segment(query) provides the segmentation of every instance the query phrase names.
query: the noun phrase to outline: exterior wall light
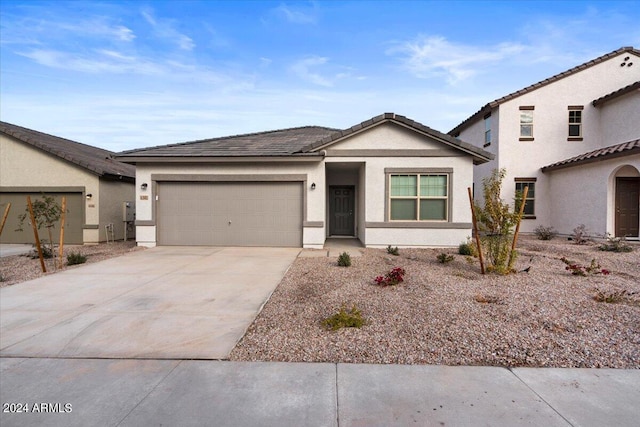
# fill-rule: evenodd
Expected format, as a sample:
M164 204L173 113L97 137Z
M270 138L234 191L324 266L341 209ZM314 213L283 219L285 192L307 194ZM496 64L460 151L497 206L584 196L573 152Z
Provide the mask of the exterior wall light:
M313 183L312 183L310 188L312 189L310 190L315 190L316 186L315 182Z
M92 198L92 194L91 193L87 193L89 194L86 194L86 199L89 200Z
M146 190L148 186L148 184L146 183L142 183L140 188L142 189L140 190Z

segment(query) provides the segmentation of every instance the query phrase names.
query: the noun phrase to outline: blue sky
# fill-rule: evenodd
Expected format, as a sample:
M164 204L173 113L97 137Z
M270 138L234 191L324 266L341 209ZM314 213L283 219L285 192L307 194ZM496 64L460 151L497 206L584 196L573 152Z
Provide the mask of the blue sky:
M305 1L293 2L249 1L0 1L0 120L115 151L212 137L306 125L346 128L384 112L399 113L445 133L490 101L623 46L640 47L640 1L521 1L515 2L445 1Z

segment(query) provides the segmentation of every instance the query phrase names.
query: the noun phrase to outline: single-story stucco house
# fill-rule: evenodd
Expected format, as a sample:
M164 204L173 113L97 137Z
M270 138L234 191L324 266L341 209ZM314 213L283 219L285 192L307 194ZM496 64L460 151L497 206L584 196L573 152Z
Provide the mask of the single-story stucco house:
M125 208L132 215L135 208L135 167L115 160L113 152L0 121L0 216L4 213L6 205L11 202L11 208L0 239L1 243L34 243L34 235L27 223L21 231L17 231L19 215L25 212L27 194L33 201L45 194L53 197L60 204L62 196L66 196L67 210L65 221L65 244L94 244L107 240L106 226L113 223L113 238L124 239L125 227L129 226L128 237L134 237L133 221L126 223L124 219ZM59 232L57 226L54 232L54 242L58 242ZM42 228L39 232L41 239L48 237ZM124 202L129 202L129 208L124 207Z
M493 159L490 153L394 113L385 113L345 130L311 126L209 139L126 151L117 156L118 160L136 165L137 243L144 246L167 245L280 246L322 248L327 237L344 236L357 238L367 247L404 246L456 246L471 235L471 216L467 188L473 185L473 166Z

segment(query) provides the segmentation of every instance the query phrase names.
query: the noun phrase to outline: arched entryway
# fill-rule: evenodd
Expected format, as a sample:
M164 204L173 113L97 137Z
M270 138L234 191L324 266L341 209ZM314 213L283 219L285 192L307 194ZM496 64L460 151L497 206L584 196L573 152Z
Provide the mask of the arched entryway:
M630 165L624 165L614 172L614 234L618 237L640 237L640 172L634 167Z

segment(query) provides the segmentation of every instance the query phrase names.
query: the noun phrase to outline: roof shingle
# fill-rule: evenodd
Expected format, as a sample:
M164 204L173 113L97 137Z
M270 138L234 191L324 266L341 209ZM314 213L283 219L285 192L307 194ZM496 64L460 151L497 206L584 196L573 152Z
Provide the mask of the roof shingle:
M626 142L591 151L562 161L551 164L540 169L545 172L570 167L582 164L605 160L635 154L640 154L640 139L637 139Z

